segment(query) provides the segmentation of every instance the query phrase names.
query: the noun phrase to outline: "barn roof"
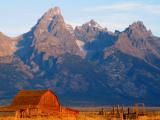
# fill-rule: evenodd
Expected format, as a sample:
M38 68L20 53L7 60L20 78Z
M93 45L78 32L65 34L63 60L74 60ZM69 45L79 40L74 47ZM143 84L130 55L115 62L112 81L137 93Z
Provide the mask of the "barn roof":
M41 96L48 91L50 90L22 90L18 92L16 96Z
M51 90L21 90L21 91L17 93L17 94L14 98L12 102L12 106L23 105L38 105L42 95L49 91L53 93L54 94Z

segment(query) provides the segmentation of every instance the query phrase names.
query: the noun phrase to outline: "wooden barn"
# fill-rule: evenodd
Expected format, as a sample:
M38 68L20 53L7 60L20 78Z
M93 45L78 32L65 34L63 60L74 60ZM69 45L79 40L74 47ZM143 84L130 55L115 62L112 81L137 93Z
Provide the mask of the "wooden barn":
M10 106L2 107L0 107L0 113L9 113L13 115L13 114L17 117L23 117L40 116L64 115L67 114L76 116L79 113L77 112L79 111L68 108L65 108L61 106L57 96L56 95L53 91L49 90L20 90L22 91L18 92L16 96L14 97L12 102Z

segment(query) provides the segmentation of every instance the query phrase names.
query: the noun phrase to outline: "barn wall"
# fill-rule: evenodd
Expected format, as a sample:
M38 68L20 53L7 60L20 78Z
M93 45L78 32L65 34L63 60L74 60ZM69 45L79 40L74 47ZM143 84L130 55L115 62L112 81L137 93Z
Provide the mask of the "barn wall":
M59 111L60 107L60 104L57 97L56 98L56 94L55 96L51 91L49 91L45 93L41 98L38 106L40 106L40 108L42 111L43 112L48 112L49 113L55 111Z

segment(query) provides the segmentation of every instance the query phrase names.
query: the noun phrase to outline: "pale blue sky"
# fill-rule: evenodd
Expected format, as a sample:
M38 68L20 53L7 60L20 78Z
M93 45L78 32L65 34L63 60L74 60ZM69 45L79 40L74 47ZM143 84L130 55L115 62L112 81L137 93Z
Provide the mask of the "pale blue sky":
M74 25L80 25L90 20L90 19L94 19L100 24L105 27L107 27L110 31L114 31L116 29L120 30L124 30L128 25L134 23L132 22L140 20L143 21L147 28L152 30L153 34L159 36L160 36L160 0L104 0L1 0L0 3L0 31L5 33L7 35L12 36L16 36L20 34L24 33L30 30L30 28L34 26L39 18L50 8L55 6L59 6L61 9L66 22Z

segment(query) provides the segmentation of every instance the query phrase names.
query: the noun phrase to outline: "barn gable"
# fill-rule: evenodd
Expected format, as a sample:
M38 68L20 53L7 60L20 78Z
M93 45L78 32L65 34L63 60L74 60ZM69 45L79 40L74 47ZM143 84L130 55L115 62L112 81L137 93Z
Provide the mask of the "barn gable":
M44 106L43 105L47 107L47 106L54 107L59 107L60 105L60 103L57 96L51 91L50 90L48 91L42 95L39 103L40 106Z

